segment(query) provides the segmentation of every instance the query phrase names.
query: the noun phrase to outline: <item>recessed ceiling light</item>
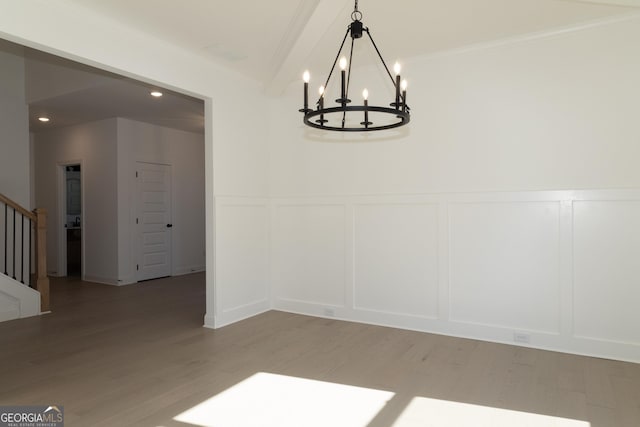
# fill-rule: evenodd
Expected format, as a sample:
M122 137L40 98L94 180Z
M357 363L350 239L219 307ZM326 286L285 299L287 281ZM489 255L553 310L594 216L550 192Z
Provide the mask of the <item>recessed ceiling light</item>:
M42 122L48 122L51 120L47 117L41 116L43 117L38 117L38 120Z
M163 93L159 91L152 91L151 90L150 95L154 97L159 97L163 96Z

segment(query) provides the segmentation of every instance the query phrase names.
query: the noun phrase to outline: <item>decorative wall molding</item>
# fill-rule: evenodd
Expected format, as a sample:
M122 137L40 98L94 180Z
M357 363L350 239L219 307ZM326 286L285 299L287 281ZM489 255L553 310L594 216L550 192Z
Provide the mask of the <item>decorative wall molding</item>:
M384 195L328 196L271 198L270 243L272 308L285 311L566 352L640 362L640 334L635 326L640 322L640 315L634 302L640 299L640 268L633 261L640 248L640 189L587 190ZM344 294L344 301L310 298L330 291L332 295ZM322 241L341 241L343 245L321 245ZM305 299L295 294L303 289ZM344 222L336 215L344 211ZM323 281L316 276L321 270ZM604 248L615 248L609 254Z
M222 197L216 199L216 313L205 316L206 327L219 327L273 309L304 314L593 356L640 362L640 314L634 303L640 299L640 268L635 260L640 249L640 189L618 190L589 190L300 197L272 198Z
M272 204L271 233L271 254L272 292L287 300L305 303L319 303L325 306L338 307L347 305L348 297L346 292L349 275L346 269L348 264L346 228L349 222L347 208L344 202L333 200L311 202L295 201Z

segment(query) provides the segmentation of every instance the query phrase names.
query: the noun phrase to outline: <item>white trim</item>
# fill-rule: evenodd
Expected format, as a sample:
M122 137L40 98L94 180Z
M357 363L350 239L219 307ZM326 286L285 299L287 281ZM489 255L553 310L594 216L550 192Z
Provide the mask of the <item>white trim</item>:
M206 265L195 265L191 266L185 266L178 268L173 272L173 276L178 276L192 274L201 272L206 271Z
M271 310L268 299L265 299L260 301L254 302L237 308L225 310L225 312L218 314L214 320L214 324L212 327L210 320L211 320L209 316L205 316L205 327L220 328L245 319L253 317Z
M206 286L205 301L205 308L204 327L215 327L216 323L216 302L218 298L218 291L215 272L216 270L216 201L214 193L214 164L212 102L211 97L205 97L204 102L205 128L204 142L205 169L205 254L205 266L206 270L205 277Z
M119 286L126 285L123 283L119 283L117 279L108 278L96 276L86 276L81 280L88 282L115 286Z

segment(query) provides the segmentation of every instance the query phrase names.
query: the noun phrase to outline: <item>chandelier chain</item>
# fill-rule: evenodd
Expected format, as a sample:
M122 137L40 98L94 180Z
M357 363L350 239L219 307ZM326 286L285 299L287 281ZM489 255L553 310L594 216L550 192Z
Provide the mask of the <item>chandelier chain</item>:
M362 11L361 13L358 9L358 0L355 0L354 10L351 15L352 20L355 21L361 21L363 16Z

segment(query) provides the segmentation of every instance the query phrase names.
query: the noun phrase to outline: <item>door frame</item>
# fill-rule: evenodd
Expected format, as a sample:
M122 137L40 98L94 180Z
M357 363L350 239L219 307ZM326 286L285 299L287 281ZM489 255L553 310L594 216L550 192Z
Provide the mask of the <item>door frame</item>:
M56 163L57 175L57 228L58 232L57 259L57 277L67 277L67 238L66 215L67 198L66 183L66 167L80 165L81 195L81 260L81 277L84 281L85 273L85 235L84 231L85 215L85 167L82 159L63 161Z
M173 165L169 163L156 162L150 161L134 160L135 177L134 196L132 226L135 231L134 236L134 243L133 248L135 255L133 258L135 261L133 266L136 283L142 280L154 280L152 279L140 279L139 272L135 265L142 265L141 254L142 245L140 229L137 220L140 216L139 201L140 182L138 177L139 169L138 164L145 164L167 166L169 169L169 179L170 199L169 203L170 215L172 223L176 222L174 216L175 211L174 206L175 192L173 174ZM170 263L169 268L171 278L175 275L174 260L175 250L173 228L170 231L171 235L169 249Z

